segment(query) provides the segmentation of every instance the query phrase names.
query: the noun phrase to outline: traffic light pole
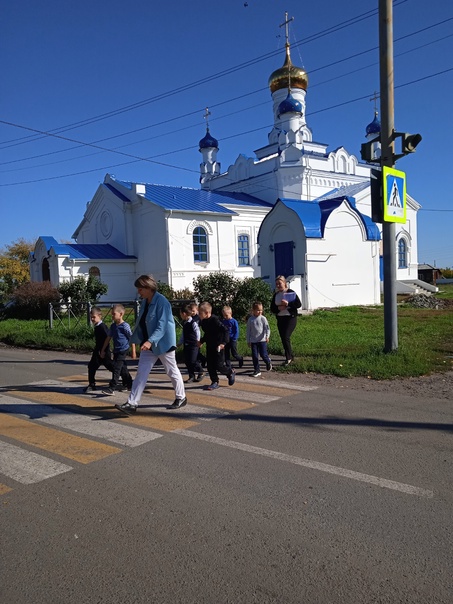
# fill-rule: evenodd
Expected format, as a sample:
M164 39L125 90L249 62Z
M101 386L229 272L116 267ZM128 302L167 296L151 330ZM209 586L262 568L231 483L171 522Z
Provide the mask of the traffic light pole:
M381 166L394 167L394 83L393 60L393 27L392 0L379 0L379 37L380 59L380 95L381 117ZM394 222L383 222L382 226L383 246L384 319L385 353L398 350L397 300L396 273L396 247L395 243L396 227ZM387 200L382 200L384 204Z

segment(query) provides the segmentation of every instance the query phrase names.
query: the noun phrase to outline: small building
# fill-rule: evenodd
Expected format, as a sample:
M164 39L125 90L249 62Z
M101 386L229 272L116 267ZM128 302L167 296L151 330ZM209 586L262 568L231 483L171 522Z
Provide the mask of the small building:
M418 279L432 285L436 285L438 279L442 279L443 277L441 270L435 267L428 264L418 264Z

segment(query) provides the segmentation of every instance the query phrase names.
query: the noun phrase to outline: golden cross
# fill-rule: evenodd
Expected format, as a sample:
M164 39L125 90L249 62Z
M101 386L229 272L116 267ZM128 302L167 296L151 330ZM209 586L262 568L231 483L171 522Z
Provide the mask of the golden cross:
M285 33L286 43L288 46L289 42L289 23L294 20L294 16L289 19L288 18L288 12L285 12L285 19L284 23L280 24L279 28L285 26Z

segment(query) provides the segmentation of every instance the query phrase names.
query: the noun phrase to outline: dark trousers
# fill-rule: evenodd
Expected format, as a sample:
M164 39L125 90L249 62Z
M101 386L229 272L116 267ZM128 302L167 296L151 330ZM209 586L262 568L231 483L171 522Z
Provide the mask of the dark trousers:
M221 349L218 353L217 348L207 348L206 354L207 362L207 367L211 381L212 383L220 381L219 380L218 372L229 377L233 372L232 368L225 363L225 356L224 349Z
M271 362L271 361L268 355L267 342L259 342L255 343L251 343L252 360L255 373L260 371L259 362L259 355L261 358L265 363L267 369Z
M277 316L277 324L278 330L282 343L286 360L293 360L293 353L290 339L293 332L296 327L297 323L297 316L292 317L290 316Z
M94 350L92 354L91 358L88 364L88 382L90 386L95 387L96 383L95 376L98 369L102 365L109 371L113 372L113 365L110 353L107 355L102 359L99 355L99 351Z
M243 357L238 353L237 346L237 340L229 340L231 341L227 344L226 344L224 349L225 355L225 361L227 365L231 366L231 357L232 357L239 362L243 361Z
M192 346L188 346L184 345L184 361L190 377L194 377L195 373L199 374L203 372L201 364L198 359L199 353L199 349L198 345Z
M112 378L109 385L114 390L119 387L120 378L124 387L130 388L132 385L132 378L127 368L126 362L126 358L128 350L120 352L113 352L113 361Z

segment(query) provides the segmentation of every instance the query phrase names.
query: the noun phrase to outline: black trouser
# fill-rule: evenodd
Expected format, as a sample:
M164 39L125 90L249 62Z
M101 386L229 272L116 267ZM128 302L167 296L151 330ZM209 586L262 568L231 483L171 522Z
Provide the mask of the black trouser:
M283 346L286 360L293 360L293 353L290 338L297 324L297 316L277 316L277 325L279 333Z
M224 349L222 349L218 352L216 347L214 348L207 348L206 354L207 362L207 367L211 381L212 382L218 382L219 380L218 372L229 377L233 372L232 368L225 363L225 356Z
M184 361L190 377L194 377L196 372L199 374L203 372L201 364L198 359L199 349L198 344L190 346L190 345L184 346Z
M237 348L237 340L230 340L229 344L225 344L224 353L225 351L225 361L227 365L231 366L231 357L232 357L239 362L243 361L243 357L238 353Z
M128 352L128 348L127 350L113 353L113 363L112 378L109 385L113 390L117 389L119 385L120 378L121 376L122 385L130 389L132 385L132 378L127 368L126 362L125 360Z
M88 364L88 381L90 386L95 387L96 383L95 376L97 371L102 364L108 371L113 372L113 365L110 353L106 354L104 358L101 358L98 351L96 350L92 352L92 356Z

